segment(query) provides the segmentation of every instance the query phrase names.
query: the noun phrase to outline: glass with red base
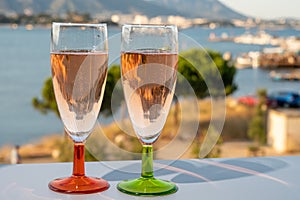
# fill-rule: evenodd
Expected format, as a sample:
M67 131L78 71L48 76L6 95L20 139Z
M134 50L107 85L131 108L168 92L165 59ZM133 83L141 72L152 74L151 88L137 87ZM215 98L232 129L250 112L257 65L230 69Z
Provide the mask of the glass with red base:
M74 143L73 173L70 177L58 178L50 182L48 185L51 190L62 193L75 194L86 194L104 191L110 187L106 180L95 177L89 177L85 175L84 152L84 144L87 139L93 130L98 117L101 105L106 81L108 64L107 24L88 24L66 23L53 23L51 31L51 51L50 55L51 59L52 81L56 100L61 119L65 127L65 131Z
M118 190L127 194L141 196L158 196L171 194L176 192L178 188L175 184L169 181L155 178L153 171L153 143L157 140L166 121L173 98L177 75L178 49L178 38L177 27L173 25L124 25L122 29L121 54L121 77L124 94L128 110L129 116L136 134L143 146L142 153L142 170L140 178L131 180L124 180L117 185Z

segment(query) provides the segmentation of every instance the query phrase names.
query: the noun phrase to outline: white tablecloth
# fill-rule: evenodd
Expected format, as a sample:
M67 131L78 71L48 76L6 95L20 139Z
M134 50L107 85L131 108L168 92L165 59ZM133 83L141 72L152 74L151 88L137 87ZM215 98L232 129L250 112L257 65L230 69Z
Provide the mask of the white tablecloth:
M171 199L186 200L190 199L213 200L300 200L300 157L295 156L291 157L270 157L250 158L228 159L205 159L166 161L155 161L155 177L173 181L178 185L179 189L175 194L161 197L139 197L127 195L120 192L116 189L116 185L120 180L139 177L140 173L140 161L121 161L99 162L86 162L86 175L91 176L101 177L110 182L110 188L104 192L87 195L69 195L57 193L48 189L48 182L55 178L67 176L71 175L72 167L72 163L31 164L9 165L0 167L0 199L25 200L57 200L61 199L90 200L98 200L102 199L107 200L116 199L120 200L133 199Z

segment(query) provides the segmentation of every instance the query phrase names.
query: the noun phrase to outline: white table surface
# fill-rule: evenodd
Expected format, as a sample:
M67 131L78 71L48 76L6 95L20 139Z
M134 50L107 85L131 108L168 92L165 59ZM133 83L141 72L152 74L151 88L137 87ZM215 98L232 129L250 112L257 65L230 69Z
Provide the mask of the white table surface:
M116 199L120 200L135 199L171 199L186 200L190 199L211 200L287 200L300 200L300 157L294 156L292 157L270 157L250 158L228 159L206 159L167 161L155 161L155 173L156 177L172 181L178 185L179 189L177 193L171 195L159 197L139 197L127 195L120 192L116 189L116 185L120 180L139 177L140 167L140 161L121 161L99 162L90 162L86 163L86 174L89 176L95 176L104 178L109 181L110 185L109 189L103 192L89 195L69 195L57 193L48 189L48 182L54 178L67 176L71 174L72 167L72 163L31 164L7 165L0 167L0 199L25 200L58 200L62 199L79 200L107 200Z

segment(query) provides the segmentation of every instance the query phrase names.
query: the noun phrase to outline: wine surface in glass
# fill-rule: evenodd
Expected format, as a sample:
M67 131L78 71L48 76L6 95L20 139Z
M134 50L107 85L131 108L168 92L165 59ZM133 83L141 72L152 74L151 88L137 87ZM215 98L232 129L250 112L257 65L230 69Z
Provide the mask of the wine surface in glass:
M158 137L165 123L173 97L176 80L178 55L174 53L170 53L159 50L139 50L141 51L125 52L121 52L122 78L124 93L130 117L134 128L137 135L143 144L152 144Z
M55 91L57 103L60 111L60 115L65 127L69 134L75 142L82 142L88 137L94 126L100 109L104 91L106 79L108 58L108 54L103 52L70 51L66 52L62 51L62 52L51 53L51 62L53 85Z

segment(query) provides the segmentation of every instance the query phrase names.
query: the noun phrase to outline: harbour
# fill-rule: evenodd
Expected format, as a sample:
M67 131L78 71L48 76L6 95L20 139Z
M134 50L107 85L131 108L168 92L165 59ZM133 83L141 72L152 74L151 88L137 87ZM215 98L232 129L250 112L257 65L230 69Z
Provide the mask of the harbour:
M284 36L276 36L268 33L264 31L259 30L259 32L251 33L247 31L245 33L235 36L229 36L226 32L222 33L220 37L218 37L213 33L210 34L208 40L212 42L230 42L240 44L244 44L257 45L261 46L261 51L254 51L244 52L239 55L235 58L235 63L238 68L244 68L251 67L255 68L258 67L267 68L296 67L300 67L300 37L294 36L282 37Z

